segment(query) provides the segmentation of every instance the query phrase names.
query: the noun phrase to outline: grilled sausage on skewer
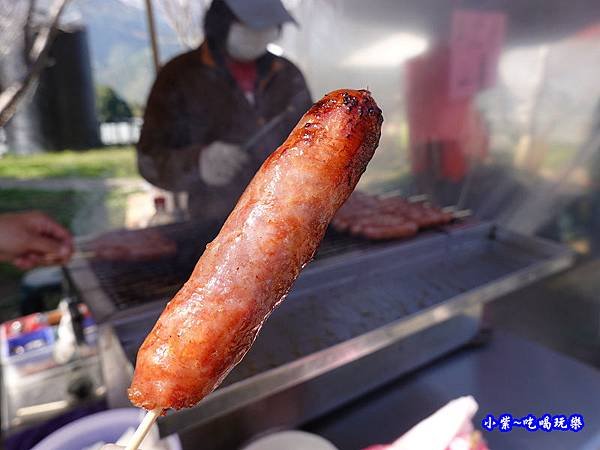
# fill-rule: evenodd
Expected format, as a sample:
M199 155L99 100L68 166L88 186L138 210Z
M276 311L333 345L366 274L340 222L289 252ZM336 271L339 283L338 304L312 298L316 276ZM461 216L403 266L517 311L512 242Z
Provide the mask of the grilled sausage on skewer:
M331 219L353 190L378 144L382 119L381 112L368 91L338 90L327 95L307 112L282 146L267 159L247 188L216 238L206 249L188 281L168 305L140 349L129 397L134 404L150 410L193 406L213 390L248 351L264 321L288 291L302 268L313 256Z

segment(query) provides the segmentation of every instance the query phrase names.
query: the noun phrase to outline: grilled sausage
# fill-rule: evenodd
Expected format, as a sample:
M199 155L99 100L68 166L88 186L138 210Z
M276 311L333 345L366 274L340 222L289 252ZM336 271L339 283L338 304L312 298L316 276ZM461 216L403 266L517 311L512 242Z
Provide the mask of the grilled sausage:
M367 225L362 230L362 235L367 238L373 240L381 240L407 238L414 236L418 233L419 228L414 222L406 221L391 225Z
M378 144L382 119L381 112L368 91L338 90L327 95L307 112L285 142L267 159L246 189L215 240L208 245L188 281L170 302L139 350L134 378L128 395L133 404L147 409L192 407L217 387L224 378L248 351L265 320L289 290L302 268L313 256L331 219L353 190Z
M177 253L177 246L175 242L169 239L156 229L144 229L142 230L119 230L106 233L85 245L85 250L94 254L93 259L106 261L137 262L149 261L169 257Z

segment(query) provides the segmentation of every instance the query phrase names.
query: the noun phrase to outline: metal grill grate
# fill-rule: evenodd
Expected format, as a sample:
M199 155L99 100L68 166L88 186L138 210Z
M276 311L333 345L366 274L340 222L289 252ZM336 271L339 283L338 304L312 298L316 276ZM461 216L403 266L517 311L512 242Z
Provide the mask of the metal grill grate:
M182 285L186 281L207 243L213 239L220 227L215 224L204 225L200 226L193 223L182 223L159 227L161 233L167 238L175 242L177 246L177 254L157 260L145 261L105 261L93 259L89 260L89 266L97 279L101 289L105 292L117 309L122 310L152 301L168 300ZM84 245L81 250L87 250Z
M145 303L170 299L188 278L205 247L216 235L220 227L216 225L203 226L187 223L159 227L161 231L167 238L176 242L178 251L175 255L158 260L135 262L90 260L89 264L100 285L117 309L122 310ZM388 241L374 243L363 239L359 239L328 230L315 259L321 260L353 252L390 245ZM87 250L84 244L82 250Z

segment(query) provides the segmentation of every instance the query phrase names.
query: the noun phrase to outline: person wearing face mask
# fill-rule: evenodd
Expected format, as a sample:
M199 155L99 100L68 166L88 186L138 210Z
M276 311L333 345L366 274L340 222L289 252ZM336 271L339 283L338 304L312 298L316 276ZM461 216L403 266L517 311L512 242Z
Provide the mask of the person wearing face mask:
M138 146L138 164L141 175L154 185L167 190L188 192L188 207L192 219L224 221L256 171L269 154L281 144L312 102L304 77L295 65L286 59L269 53L266 46L278 38L283 24L294 20L279 0L213 0L204 18L205 41L196 49L176 57L165 65L159 73L149 96Z

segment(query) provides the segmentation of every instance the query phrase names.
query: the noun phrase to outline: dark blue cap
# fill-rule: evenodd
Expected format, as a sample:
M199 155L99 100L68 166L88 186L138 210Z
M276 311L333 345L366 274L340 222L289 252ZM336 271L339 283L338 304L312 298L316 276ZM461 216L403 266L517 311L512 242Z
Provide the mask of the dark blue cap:
M280 0L224 0L239 20L244 24L255 29L262 29L281 25L287 22L297 23L284 6Z

